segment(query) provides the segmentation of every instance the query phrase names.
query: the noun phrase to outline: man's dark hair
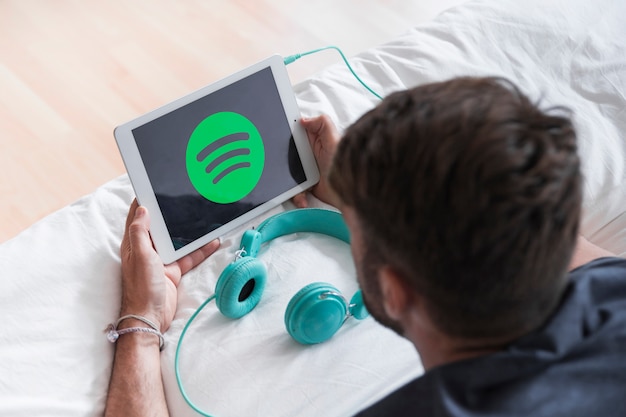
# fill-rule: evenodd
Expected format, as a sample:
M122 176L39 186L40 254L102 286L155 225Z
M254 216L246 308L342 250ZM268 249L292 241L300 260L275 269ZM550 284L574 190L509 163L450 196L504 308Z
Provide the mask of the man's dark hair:
M367 261L392 267L418 292L425 297L429 313L437 326L449 335L468 338L497 337L517 335L539 326L557 305L567 278L567 269L576 242L581 205L581 178L575 132L567 113L557 108L543 112L508 81L496 78L458 78L392 94L348 129L338 147L329 178L331 185L344 204L352 208L362 229Z

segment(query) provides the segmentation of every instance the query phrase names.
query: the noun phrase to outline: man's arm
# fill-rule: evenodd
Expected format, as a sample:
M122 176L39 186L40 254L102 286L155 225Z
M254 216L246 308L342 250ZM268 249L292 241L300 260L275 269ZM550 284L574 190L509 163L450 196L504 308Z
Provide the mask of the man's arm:
M158 325L160 331L165 332L169 327L176 311L177 297L177 287L183 274L193 268L217 250L219 243L217 239L174 263L164 266L160 258L154 249L149 234L150 221L148 211L134 201L130 207L120 251L122 262L122 304L120 316L133 315L141 316ZM116 350L104 416L169 416L161 375L160 352L160 338L154 334L142 332L133 332L120 335L116 343ZM127 318L119 324L118 329L137 327L149 328L148 324L134 318Z
M114 363L106 406L105 416L169 416L161 375L159 342L159 338L155 335L139 333L129 333L121 336L116 343L116 349ZM142 322L137 321L133 323L141 326ZM122 327L129 327L130 323Z

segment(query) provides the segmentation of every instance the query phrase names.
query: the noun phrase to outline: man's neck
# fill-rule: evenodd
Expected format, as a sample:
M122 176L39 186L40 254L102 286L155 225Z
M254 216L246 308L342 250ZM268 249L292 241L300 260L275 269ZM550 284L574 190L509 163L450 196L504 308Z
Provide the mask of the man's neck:
M415 346L421 358L423 366L427 370L453 362L469 359L494 353L503 349L520 336L511 336L498 339L494 338L490 339L470 339L453 337L446 334L437 329L430 323L426 327L415 328L410 332L405 335Z
M420 355L425 370L429 370L434 368L440 366L454 362L491 354L499 351L505 348L508 343L489 344L485 344L474 346L465 346L461 344L432 344L431 343L415 345Z

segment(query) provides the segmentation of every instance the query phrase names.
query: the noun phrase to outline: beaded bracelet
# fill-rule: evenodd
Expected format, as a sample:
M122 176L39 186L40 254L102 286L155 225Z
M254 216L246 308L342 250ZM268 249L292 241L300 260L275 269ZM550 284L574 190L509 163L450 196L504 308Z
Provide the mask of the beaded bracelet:
M139 332L155 334L159 337L159 346L162 351L164 344L164 339L163 335L160 331L158 326L151 321L144 317L131 314L121 317L114 323L109 324L105 330L107 338L111 343L115 343L121 335L129 333ZM129 318L133 318L143 322L152 328L138 327L134 327L118 330L117 328L122 321Z

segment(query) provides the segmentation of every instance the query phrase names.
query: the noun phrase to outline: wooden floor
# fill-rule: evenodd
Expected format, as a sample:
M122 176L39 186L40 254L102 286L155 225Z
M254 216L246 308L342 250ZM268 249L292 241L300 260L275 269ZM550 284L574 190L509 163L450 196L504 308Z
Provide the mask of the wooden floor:
M421 21L429 20L443 10L464 0L324 0L320 1L278 0L184 0L0 0L0 242L7 240L44 216L95 190L98 186L125 172L112 135L113 127L274 53L287 55L329 45L337 45L349 56L386 41ZM296 83L327 65L338 61L338 55L331 51L302 59L288 68L292 82Z

